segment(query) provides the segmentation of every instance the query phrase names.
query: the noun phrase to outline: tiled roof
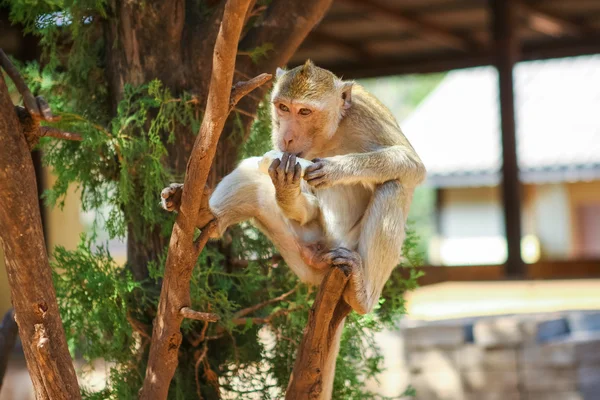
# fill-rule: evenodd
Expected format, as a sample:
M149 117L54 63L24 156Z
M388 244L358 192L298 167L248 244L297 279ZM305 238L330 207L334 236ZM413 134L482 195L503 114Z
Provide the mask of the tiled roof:
M600 179L600 56L595 56L523 63L515 67L515 90L518 158L523 182L537 182ZM497 72L491 67L452 71L402 124L403 130L428 168L428 183L437 186L457 186L490 185L498 183L501 161L500 120L499 122Z

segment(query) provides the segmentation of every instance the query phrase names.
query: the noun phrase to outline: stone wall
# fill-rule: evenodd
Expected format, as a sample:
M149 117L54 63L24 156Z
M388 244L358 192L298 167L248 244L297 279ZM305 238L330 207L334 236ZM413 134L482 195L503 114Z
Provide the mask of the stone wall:
M416 390L418 400L600 400L600 312L566 312L561 314L545 315L526 315L476 318L467 320L424 323L403 330L406 362L410 383Z

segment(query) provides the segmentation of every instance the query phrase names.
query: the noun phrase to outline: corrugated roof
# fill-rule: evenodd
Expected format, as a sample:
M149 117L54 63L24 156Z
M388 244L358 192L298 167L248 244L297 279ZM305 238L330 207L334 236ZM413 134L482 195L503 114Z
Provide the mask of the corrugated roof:
M515 69L515 96L517 135L517 150L522 181L529 182L600 179L600 55L547 61L530 62L518 64ZM467 70L452 71L402 124L403 130L428 168L428 183L437 186L457 186L494 185L500 180L501 152L497 73L493 67L481 67Z

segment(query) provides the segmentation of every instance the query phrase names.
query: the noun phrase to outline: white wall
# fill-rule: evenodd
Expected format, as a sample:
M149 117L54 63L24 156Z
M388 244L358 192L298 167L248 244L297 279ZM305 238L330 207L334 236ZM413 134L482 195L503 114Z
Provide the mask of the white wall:
M499 264L506 260L506 246L504 238L503 216L500 202L498 189L493 187L482 187L480 188L450 189L443 192L443 201L441 209L439 239L432 245L438 249L429 252L433 255L431 262L442 265L466 265Z
M476 188L446 189L443 194L438 236L429 244L430 262L437 265L472 265L501 264L506 261L507 253L500 189L496 187L480 187ZM568 191L565 185L523 186L524 200L522 206L522 257L527 262L535 262L539 257L540 241L545 256L552 258L568 257L571 246L571 228Z
M544 257L556 259L557 258L566 258L570 254L572 243L571 236L571 223L568 192L567 187L563 184L548 184L536 186L536 195L533 209L535 220L535 226L536 234L540 241L542 250Z

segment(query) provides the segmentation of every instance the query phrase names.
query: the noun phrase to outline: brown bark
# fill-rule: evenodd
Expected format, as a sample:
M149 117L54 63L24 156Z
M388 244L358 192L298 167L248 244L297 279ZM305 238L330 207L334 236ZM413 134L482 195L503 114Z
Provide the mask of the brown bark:
M309 319L305 329L303 338L296 356L296 360L286 393L285 400L297 400L320 399L324 387L334 379L334 371L327 371L326 364L327 360L337 356L337 348L334 343L336 332L352 308L341 298L349 278L350 271L340 268L332 268L323 280L313 306L309 314ZM323 372L332 372L329 375Z
M81 398L75 372L68 350L64 331L60 317L43 235L33 163L26 138L9 96L4 78L0 75L0 198L0 240L3 246L9 283L19 331L28 367L38 399L64 399L69 400Z
M242 94L246 94L271 77L269 76L258 77L245 85L236 86L232 92L233 75L238 43L247 11L251 0L227 0L220 29L216 40L213 57L213 70L204 117L187 166L180 208L170 241L157 316L155 320L146 376L140 395L140 399L166 399L170 382L173 376L178 363L178 350L182 340L180 326L184 316L191 304L189 288L191 274L199 254L215 226L214 222L203 228L201 236L196 243L193 239L205 185L216 150L217 143L230 111Z

